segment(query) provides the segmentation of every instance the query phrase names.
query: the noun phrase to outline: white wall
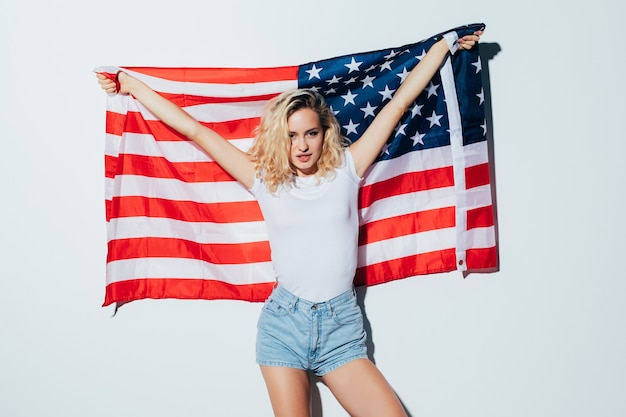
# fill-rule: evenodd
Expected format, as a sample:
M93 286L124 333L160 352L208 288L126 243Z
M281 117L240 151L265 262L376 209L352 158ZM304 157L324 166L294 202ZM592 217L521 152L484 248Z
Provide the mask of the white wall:
M102 308L106 249L103 195L104 98L90 70L99 65L198 66L257 66L297 64L331 56L410 43L456 25L481 21L488 25L482 41L502 49L488 64L491 80L501 270L497 274L461 276L456 273L408 279L368 289L364 300L378 363L412 416L525 417L626 416L626 281L621 263L626 249L624 210L626 165L621 159L626 152L624 67L626 63L622 26L626 8L619 0L600 0L582 5L560 1L506 1L324 0L314 2L267 0L192 1L120 1L96 2L35 0L30 2L4 2L0 7L0 105L0 203L0 417L267 416L272 414L261 377L254 360L255 323L261 305L229 301L137 301L123 307L113 319L113 308ZM345 416L323 385L317 416Z

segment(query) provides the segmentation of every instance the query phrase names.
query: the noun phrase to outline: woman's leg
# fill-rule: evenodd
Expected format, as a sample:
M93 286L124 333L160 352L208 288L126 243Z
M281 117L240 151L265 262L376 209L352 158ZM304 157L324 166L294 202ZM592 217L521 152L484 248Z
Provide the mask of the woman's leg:
M276 417L310 417L310 386L309 377L306 371L294 368L275 366L260 366L268 391L273 410Z
M389 417L407 417L405 410L392 389L380 371L369 359L361 358L352 361L330 372L321 378L347 412L354 417L384 416Z

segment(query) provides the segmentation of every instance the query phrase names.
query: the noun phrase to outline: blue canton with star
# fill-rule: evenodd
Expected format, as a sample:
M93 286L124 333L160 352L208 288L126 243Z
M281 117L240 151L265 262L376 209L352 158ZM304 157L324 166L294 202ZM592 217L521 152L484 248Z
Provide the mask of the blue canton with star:
M440 34L426 40L397 48L343 56L301 65L298 72L298 87L314 89L322 95L338 119L343 135L353 142L359 138L371 123L375 116L391 98L402 82L435 42L442 38ZM391 159L413 151L450 145L449 123L440 74L437 73L426 88L405 113L384 147L378 160ZM484 114L484 96L481 77L481 65L478 47L469 51L461 50L451 57L462 123L464 145L486 140L486 124ZM461 37L483 28L482 23L454 29Z

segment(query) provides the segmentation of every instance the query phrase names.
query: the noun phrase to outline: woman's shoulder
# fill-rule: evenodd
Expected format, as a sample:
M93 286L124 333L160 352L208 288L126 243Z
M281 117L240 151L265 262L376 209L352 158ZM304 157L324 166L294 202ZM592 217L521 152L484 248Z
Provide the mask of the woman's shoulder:
M358 176L352 154L351 153L350 148L344 148L344 152L343 152L341 165L338 169L339 171L344 173L353 179L357 181L361 181L361 178Z
M257 172L255 175L252 187L247 190L256 196L262 191L267 189L267 188L263 181L263 177L261 172Z

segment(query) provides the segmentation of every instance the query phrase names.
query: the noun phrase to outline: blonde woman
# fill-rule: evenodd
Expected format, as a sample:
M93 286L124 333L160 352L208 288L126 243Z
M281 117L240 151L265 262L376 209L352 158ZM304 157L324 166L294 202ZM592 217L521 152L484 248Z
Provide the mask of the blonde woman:
M102 74L97 75L101 88L108 93L131 94L165 123L199 145L225 170L250 190L259 202L267 227L276 279L275 288L264 304L258 324L257 357L276 416L310 416L310 384L307 371L318 374L350 416L406 416L404 408L379 370L367 357L366 339L361 312L356 302L353 283L357 260L358 214L357 198L360 180L376 158L401 117L427 85L454 44L461 49L470 49L479 41L482 30L454 41L454 37L446 36L433 45L359 139L350 145L342 138L337 120L320 95L311 90L297 90L284 93L273 99L261 120L256 140L248 153L239 150L215 132L200 124L179 107L160 96L139 80L121 71L114 82Z

